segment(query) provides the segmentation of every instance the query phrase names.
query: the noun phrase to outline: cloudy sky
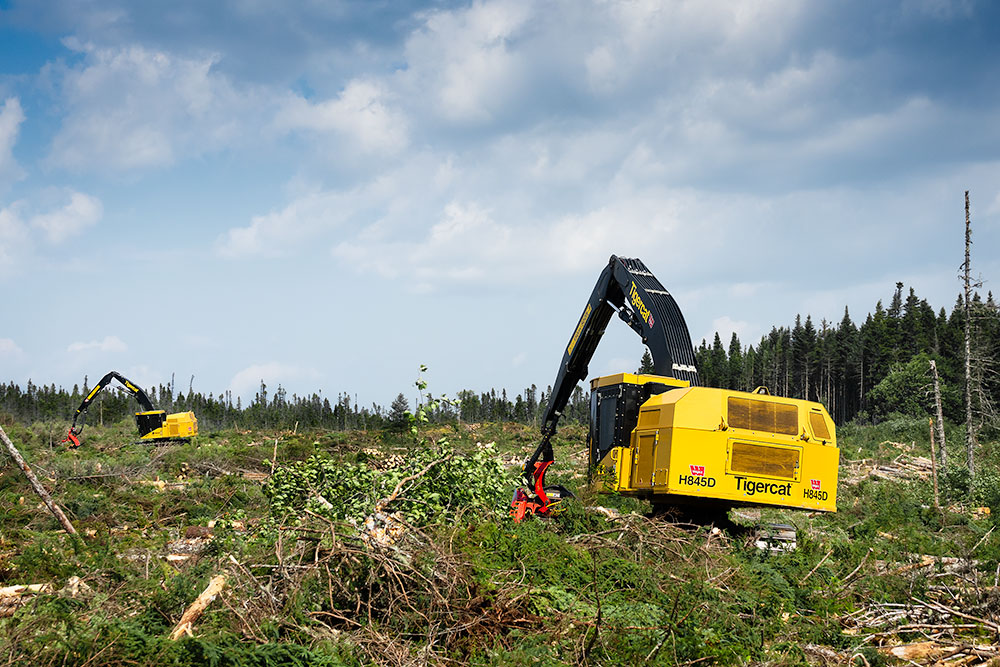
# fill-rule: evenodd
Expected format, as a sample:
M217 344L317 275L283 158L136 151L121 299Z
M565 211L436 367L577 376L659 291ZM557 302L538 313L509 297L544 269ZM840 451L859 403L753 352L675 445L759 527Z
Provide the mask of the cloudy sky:
M974 267L993 289L1000 278L1000 5L984 0L911 0L895 2L573 0L456 2L219 0L92 1L0 0L0 379L71 385L114 368L145 385L176 379L180 387L252 396L261 379L299 394L351 392L365 405L410 389L421 362L436 392L549 384L594 282L611 254L640 257L676 297L695 340L736 331L745 344L800 314L839 322L846 304L858 321L901 280L938 308L952 305L959 290L965 188L973 199ZM634 369L644 348L633 333L615 319L591 367L592 374Z

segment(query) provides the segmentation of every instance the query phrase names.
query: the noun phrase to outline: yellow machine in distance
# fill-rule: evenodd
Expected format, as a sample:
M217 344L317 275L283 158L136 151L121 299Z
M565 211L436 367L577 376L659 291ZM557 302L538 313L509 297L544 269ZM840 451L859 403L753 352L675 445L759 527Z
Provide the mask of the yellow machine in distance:
M113 380L117 380L127 392L131 394L142 407L142 411L135 413L135 419L141 441L152 443L192 438L198 434L197 419L192 411L169 414L165 411L156 409L143 389L115 371L110 371L97 383L84 399L75 412L73 421L66 438L62 441L69 443L70 448L80 447L79 436L83 428L87 411L95 397Z
M765 394L692 386L688 382L669 377L624 373L592 379L591 422L589 441L590 462L600 489L648 499L655 505L767 505L835 512L839 458L833 421L820 403Z

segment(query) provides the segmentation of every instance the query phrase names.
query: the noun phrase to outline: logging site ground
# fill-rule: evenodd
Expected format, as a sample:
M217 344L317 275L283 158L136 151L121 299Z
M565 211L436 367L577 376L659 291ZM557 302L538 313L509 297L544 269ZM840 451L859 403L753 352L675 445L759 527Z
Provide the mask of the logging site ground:
M927 419L893 418L874 426L845 425L837 432L842 453L837 514L768 510L733 512L733 523L785 522L797 527L797 549L786 553L756 549L749 529L692 524L650 513L650 505L630 498L590 494L585 483L585 427L568 424L555 438L556 460L550 479L577 491L579 497L556 519L512 523L507 511L521 462L537 441L537 430L517 423L458 423L374 431L224 430L203 433L190 442L153 446L135 443L134 423L88 427L83 446L71 451L56 444L63 423L3 424L5 431L79 532L75 539L62 530L9 458L0 469L0 665L71 665L642 664L970 665L997 662L1000 627L1000 540L994 530L1000 499L998 442L982 442L976 483L958 466L939 470L939 507L935 507ZM947 432L951 456L964 464L961 431Z

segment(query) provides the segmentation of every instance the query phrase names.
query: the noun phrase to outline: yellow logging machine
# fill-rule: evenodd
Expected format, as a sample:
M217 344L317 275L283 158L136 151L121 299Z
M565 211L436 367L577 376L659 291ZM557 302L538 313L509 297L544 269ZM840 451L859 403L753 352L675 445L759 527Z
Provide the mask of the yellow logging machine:
M198 432L197 419L192 411L167 415L165 411L156 409L144 391L136 385L116 371L110 371L96 384L77 409L67 436L62 442L68 442L69 448L76 448L80 446L79 436L83 429L87 410L94 399L114 378L139 402L142 411L134 413L140 436L140 441L154 443L193 438Z
M770 395L764 387L752 393L700 386L688 329L676 302L640 260L611 256L582 314L563 355L543 421L541 443L522 468L526 486L515 490L511 512L516 522L528 515L548 516L558 511L561 499L573 495L561 486L545 486L545 473L553 462L552 435L575 386L587 376L587 367L613 313L639 334L650 351L654 367L653 374L622 373L592 379L588 444L591 478L600 490L648 499L654 505L718 511L737 506L771 506L836 512L839 455L833 423L825 408L817 402Z

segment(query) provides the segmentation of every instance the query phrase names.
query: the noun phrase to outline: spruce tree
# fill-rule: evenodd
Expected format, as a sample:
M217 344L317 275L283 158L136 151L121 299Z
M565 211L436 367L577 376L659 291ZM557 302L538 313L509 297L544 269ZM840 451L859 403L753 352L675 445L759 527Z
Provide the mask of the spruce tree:
M650 352L647 347L642 356L637 372L640 374L649 374L654 372L654 367Z
M729 346L728 355L728 388L736 390L749 390L750 388L745 386L744 377L744 360L741 345L736 332L733 332Z
M403 393L399 393L395 399L391 402L388 417L390 425L396 428L402 428L406 423L406 414L409 410L409 402Z

